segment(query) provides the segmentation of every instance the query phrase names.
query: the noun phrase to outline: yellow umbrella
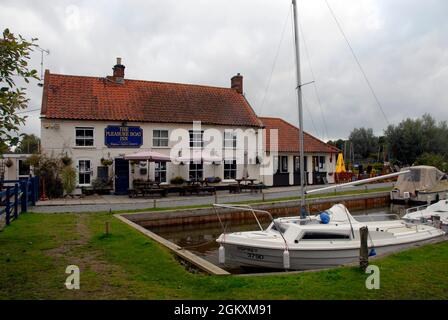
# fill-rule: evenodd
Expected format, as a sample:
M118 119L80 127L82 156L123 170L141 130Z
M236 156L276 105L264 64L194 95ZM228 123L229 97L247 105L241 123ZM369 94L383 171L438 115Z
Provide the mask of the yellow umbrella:
M341 152L338 156L336 167L336 173L345 173L346 171L343 155Z

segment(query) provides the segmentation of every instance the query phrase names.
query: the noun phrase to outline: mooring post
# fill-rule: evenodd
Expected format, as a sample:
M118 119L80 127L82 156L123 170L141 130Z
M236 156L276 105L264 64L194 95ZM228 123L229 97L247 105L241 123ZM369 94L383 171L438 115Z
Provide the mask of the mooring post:
M218 204L218 196L216 192L214 193L215 203L216 204Z
M360 233L360 255L359 259L360 263L360 267L364 272L367 268L369 263L368 262L368 232L369 232L367 227L363 227L359 229Z
M111 222L107 221L105 223L105 234L108 235L110 234L110 223Z
M262 202L265 202L265 194L263 189L261 189L262 198Z
M154 199L153 202L153 208L156 208L157 206L156 199Z

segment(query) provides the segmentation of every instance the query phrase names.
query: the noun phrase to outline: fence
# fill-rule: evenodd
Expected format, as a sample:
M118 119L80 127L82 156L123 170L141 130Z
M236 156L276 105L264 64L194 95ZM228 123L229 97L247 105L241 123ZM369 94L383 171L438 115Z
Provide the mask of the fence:
M27 212L30 205L34 206L39 198L39 177L33 177L22 180L0 180L0 228L1 230L2 219L7 226L14 220L18 218L21 213Z

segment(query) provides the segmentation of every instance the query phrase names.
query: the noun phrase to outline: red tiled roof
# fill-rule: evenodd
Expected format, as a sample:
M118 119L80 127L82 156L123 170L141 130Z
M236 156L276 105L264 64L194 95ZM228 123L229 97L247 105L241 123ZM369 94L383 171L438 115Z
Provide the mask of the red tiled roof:
M233 89L184 84L168 83L133 80L125 80L123 84L117 84L106 78L52 74L47 70L45 74L44 88L41 114L47 118L60 119L124 121L177 123L190 123L194 121L201 121L206 124L261 127L261 122L243 95Z
M269 129L278 129L278 152L284 152L297 153L300 151L299 146L299 129L291 124L279 118L274 118L260 117L260 119L263 123L266 129L266 150L270 152L270 138ZM324 142L305 132L304 133L304 152L309 153L340 153L339 149Z

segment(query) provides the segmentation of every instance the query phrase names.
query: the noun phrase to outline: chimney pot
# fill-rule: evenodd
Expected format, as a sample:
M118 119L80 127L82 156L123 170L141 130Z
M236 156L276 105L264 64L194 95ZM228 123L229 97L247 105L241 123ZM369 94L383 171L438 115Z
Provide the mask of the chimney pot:
M243 94L243 77L239 72L237 75L231 78L231 88L236 90L238 93Z
M124 82L125 70L125 66L121 64L122 60L120 57L116 57L118 58L116 59L117 63L113 68L113 77L116 83L118 83L123 84Z

